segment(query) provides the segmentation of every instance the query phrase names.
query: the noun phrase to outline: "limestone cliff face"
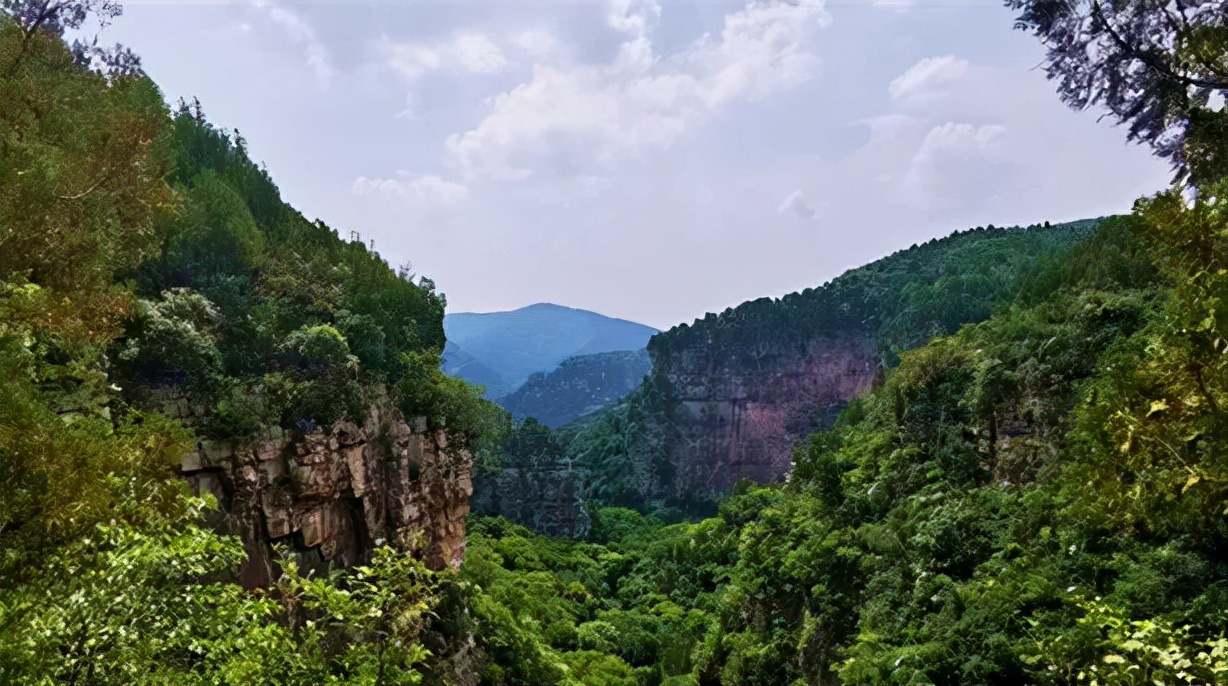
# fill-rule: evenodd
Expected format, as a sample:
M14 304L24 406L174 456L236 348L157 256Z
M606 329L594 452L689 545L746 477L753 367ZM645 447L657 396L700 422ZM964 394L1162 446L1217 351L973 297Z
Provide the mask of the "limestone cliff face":
M711 347L696 347L654 356L653 367L667 407L671 408L662 447L673 477L665 496L670 499L721 495L742 478L764 483L781 479L790 467L792 450L810 431L828 426L848 401L869 390L879 370L876 338L865 333L851 332L818 337L806 342L764 346L751 350L728 351Z
M744 336L724 341L705 336L676 346L650 346L651 371L640 388L619 405L559 433L567 445L556 451L544 449L513 457L500 472L478 477L473 502L476 513L502 516L549 535L576 536L589 527L585 501L614 494L607 503L649 509L675 506L693 515L708 511L741 479L767 484L783 479L791 466L793 449L812 432L828 428L850 400L869 391L881 369L878 338L872 330L834 327L818 334L791 329L770 329L762 336Z
M459 567L465 548L464 522L469 510L471 455L448 446L444 431L428 431L422 419L408 423L391 409L372 406L361 425L342 421L330 429L295 435L273 427L257 440L240 443L204 441L182 459L181 472L199 493L210 492L218 499L227 527L242 539L249 556L241 569L240 582L247 587L269 584L277 575L271 543L286 542L299 552L302 564L322 570L363 563L378 542L418 538L426 563L433 568ZM192 411L185 405L178 414Z
M556 458L511 466L506 474L480 486L483 507L539 528L556 526L570 514L562 495L570 488L584 499L648 510L674 506L690 514L708 513L739 479L768 483L786 477L794 448L812 432L829 428L847 402L869 390L884 367L899 353L989 316L994 306L1018 295L1022 278L1030 278L1038 259L1051 259L1081 241L1095 225L1094 221L1050 227L973 229L915 246L845 273L822 285L775 298L759 298L654 335L647 345L652 370L639 387L617 403L558 428L566 449Z

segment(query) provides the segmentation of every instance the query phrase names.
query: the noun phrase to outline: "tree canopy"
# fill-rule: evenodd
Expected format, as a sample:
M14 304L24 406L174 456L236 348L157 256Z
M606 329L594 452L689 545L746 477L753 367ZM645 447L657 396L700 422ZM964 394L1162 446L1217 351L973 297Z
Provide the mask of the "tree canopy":
M1008 7L1019 12L1016 26L1037 36L1047 47L1046 69L1063 101L1077 109L1101 106L1128 129L1130 139L1152 145L1159 156L1170 161L1180 177L1204 182L1228 171L1228 131L1223 103L1228 90L1228 6L1221 0L1005 0Z

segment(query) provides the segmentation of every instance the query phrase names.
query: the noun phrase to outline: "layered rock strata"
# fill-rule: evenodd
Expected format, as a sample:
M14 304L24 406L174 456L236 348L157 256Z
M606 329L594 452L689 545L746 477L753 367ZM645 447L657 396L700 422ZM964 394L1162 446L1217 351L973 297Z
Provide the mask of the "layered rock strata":
M329 429L296 434L273 427L257 440L240 443L203 441L182 460L181 472L198 493L211 493L217 498L228 529L241 538L249 555L240 572L240 582L247 587L266 585L278 576L272 543L285 542L299 553L300 564L321 570L364 563L374 546L384 541L410 542L419 548L426 563L433 568L459 567L465 548L464 522L469 510L471 455L449 445L444 431L429 431L423 418L407 423L396 412L372 405L361 425L342 421Z
M496 473L485 473L475 478L473 508L476 513L488 516L500 516L550 536L571 537L584 533L586 526L582 497L583 489L580 473L566 456L546 455L508 465Z
M829 427L848 401L868 391L878 375L880 362L875 339L865 334L815 338L803 344L759 350L749 359L712 348L681 351L674 355L654 355L654 373L666 381L659 386L668 389L666 402L671 408L664 433L669 438L660 447L672 469L673 481L662 495L670 499L721 495L742 478L765 484L782 478L790 467L792 450L809 432Z

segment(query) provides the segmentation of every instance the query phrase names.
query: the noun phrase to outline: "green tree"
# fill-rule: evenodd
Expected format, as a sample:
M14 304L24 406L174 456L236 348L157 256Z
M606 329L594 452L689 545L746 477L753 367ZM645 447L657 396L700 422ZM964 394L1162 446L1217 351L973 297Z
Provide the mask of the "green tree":
M1158 155L1169 160L1179 175L1199 184L1228 175L1225 129L1228 112L1211 110L1211 101L1228 93L1228 14L1219 0L1102 2L1098 0L1004 0L1008 7L1020 13L1015 26L1035 34L1048 48L1046 69L1063 101L1077 109L1103 105L1119 123L1128 125L1129 138L1153 145Z
M0 68L5 86L0 91L0 222L6 229L0 237L0 278L21 273L33 282L68 293L104 292L116 272L133 267L157 252L158 244L154 220L171 206L172 196L166 182L166 112L158 88L141 74L109 78L81 67L56 33L21 25L8 13L0 14ZM79 3L39 3L51 5Z

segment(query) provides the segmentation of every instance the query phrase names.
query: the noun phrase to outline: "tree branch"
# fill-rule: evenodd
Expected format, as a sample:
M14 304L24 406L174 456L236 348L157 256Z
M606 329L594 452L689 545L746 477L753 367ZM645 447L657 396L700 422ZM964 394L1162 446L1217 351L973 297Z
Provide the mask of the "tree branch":
M78 193L71 195L62 195L56 194L55 197L62 200L74 200L82 198L96 190L103 184L112 178L112 174L108 172L101 177L92 185Z
M1094 0L1092 4L1092 11L1095 18L1101 22L1114 43L1130 57L1139 61L1149 68L1165 77L1186 85L1219 90L1228 90L1228 79L1221 81L1204 79L1176 72L1173 68L1152 52L1143 50L1127 42L1105 17L1099 0Z

